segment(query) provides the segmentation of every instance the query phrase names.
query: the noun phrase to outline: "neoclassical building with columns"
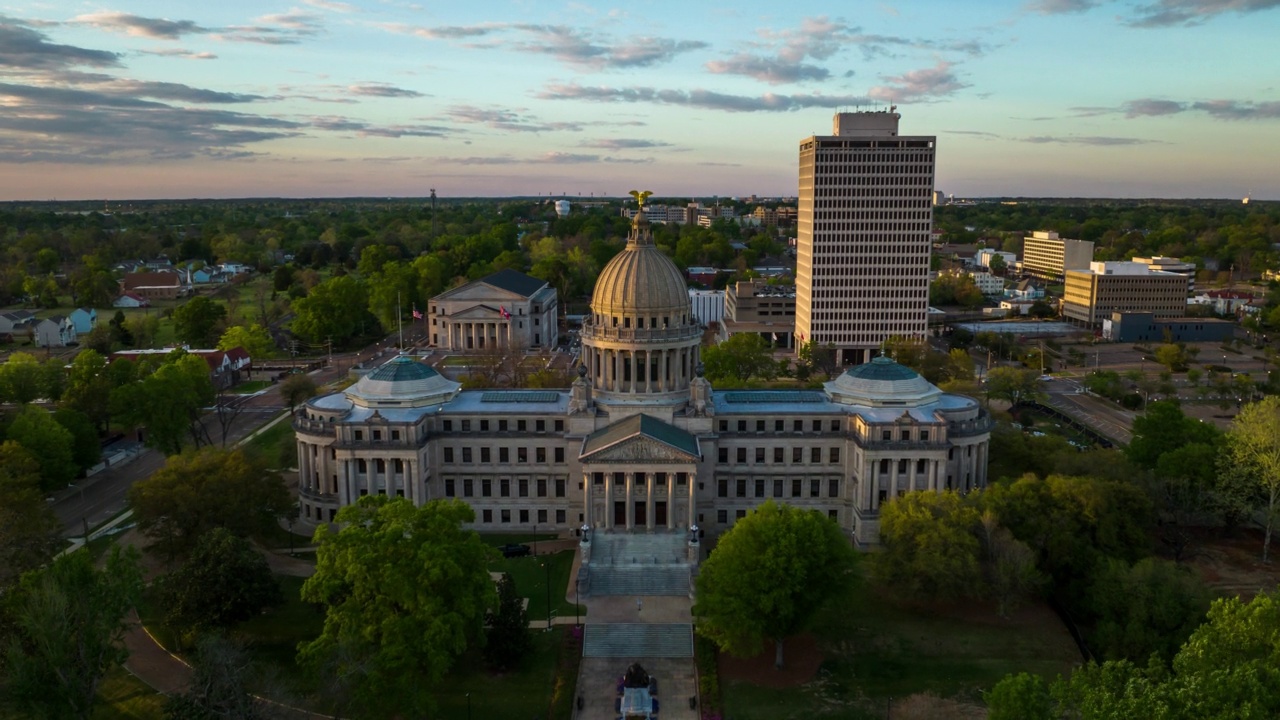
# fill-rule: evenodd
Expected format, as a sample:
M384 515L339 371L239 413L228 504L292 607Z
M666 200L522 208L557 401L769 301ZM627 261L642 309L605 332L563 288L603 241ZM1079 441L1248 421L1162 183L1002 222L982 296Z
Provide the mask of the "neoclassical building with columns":
M682 273L654 244L643 211L635 217L626 248L601 271L581 334L582 354L577 380L566 390L465 390L414 358L402 355L364 376L346 391L309 400L296 415L302 517L310 523L331 522L339 508L367 494L401 495L419 504L433 498L459 497L474 507L478 531L573 531L585 524L604 530L682 530L695 526L715 537L756 506L770 499L824 512L863 547L878 543L880 505L909 490L967 490L985 486L991 419L973 398L944 393L908 368L883 357L852 368L818 390L714 390L700 372L699 347L704 329L692 316Z

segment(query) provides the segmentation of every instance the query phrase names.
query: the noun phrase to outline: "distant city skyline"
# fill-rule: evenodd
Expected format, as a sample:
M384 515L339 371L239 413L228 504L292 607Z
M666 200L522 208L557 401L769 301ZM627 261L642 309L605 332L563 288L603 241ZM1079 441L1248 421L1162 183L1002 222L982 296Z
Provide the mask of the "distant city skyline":
M902 134L938 136L936 188L955 197L1040 196L1280 199L1280 94L1275 29L1280 26L1280 0L1033 0L1029 2L787 3L692 4L657 1L641 4L486 2L443 4L385 0L186 3L122 0L104 4L17 2L0 7L0 200L396 196L561 196L620 196L639 186L660 196L795 196L798 141L827 131L835 111L899 107Z

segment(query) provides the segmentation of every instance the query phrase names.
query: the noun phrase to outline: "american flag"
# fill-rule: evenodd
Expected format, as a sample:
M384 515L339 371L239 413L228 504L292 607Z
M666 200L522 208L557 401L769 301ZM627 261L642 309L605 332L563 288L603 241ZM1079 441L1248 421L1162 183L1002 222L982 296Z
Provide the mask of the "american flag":
M412 318L416 320L423 318L423 314L414 306L412 310Z
M505 308L505 306L500 306L500 313L503 319L510 319L510 314Z

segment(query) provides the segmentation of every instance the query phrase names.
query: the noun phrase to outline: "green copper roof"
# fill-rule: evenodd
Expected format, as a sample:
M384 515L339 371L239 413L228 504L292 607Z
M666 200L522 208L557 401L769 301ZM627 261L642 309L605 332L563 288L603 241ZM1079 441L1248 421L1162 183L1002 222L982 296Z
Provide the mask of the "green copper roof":
M434 369L407 356L400 356L373 371L368 377L372 380L394 382L421 380L437 376L439 374Z
M588 435L581 454L585 456L633 437L642 435L693 456L700 456L697 438L685 431L647 415L639 414L630 417Z
M918 373L911 369L896 362L890 358L881 356L873 359L868 363L849 369L846 374L848 377L867 380L890 381L909 380L918 377Z

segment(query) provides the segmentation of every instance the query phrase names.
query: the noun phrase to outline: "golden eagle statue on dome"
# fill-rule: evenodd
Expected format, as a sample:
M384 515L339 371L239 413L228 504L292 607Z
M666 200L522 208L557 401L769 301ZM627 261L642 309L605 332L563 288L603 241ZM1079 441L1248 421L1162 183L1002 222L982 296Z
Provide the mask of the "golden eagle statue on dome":
M646 190L647 191L632 190L629 194L635 198L639 207L643 207L648 199L654 192Z

